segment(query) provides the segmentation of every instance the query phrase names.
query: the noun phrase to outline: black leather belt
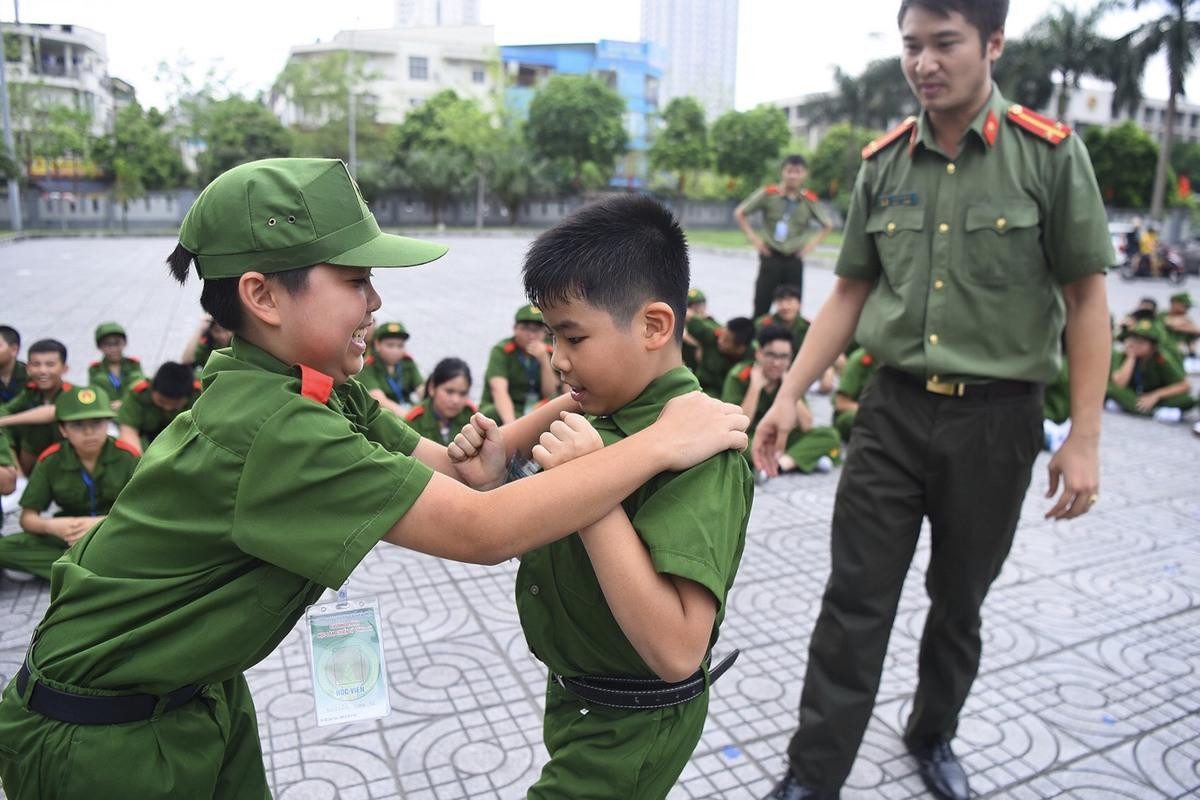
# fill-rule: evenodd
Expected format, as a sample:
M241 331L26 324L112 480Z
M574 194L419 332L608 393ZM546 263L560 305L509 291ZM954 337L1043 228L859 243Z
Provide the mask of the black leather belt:
M552 679L566 690L584 700L600 705L625 709L654 709L681 704L695 698L704 692L708 684L713 683L732 665L740 653L736 649L709 671L707 683L703 669L699 670L686 680L676 683L669 683L656 679L643 679L623 677L585 676L569 678L554 674Z
M928 379L885 365L879 371L904 383L941 396L971 400L998 400L1031 395L1042 389L1042 384L1024 381L1010 380L997 380L975 383L947 383L934 379Z
M61 691L36 681L27 704L30 709L49 718L72 724L85 725L109 725L154 719L159 703L165 700L159 714L179 708L192 700L204 690L204 685L188 685L161 697L147 694L137 694L112 696L84 695ZM23 696L30 676L27 664L23 663L16 677L17 693Z

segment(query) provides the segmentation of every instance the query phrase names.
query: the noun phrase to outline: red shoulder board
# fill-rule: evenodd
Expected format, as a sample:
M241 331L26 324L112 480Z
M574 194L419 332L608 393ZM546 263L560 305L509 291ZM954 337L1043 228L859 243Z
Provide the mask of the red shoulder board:
M374 363L375 359L374 355L368 354L364 360L364 365L370 365Z
M898 125L863 148L861 152L863 160L867 160L905 135L915 131L916 117L912 115Z
M406 421L410 422L414 421L425 413L426 409L424 405L418 405L409 412L406 416Z
M61 391L70 391L74 388L72 384L63 380L61 387Z
M202 391L202 382L199 380L194 380L193 385L194 391L198 392Z
M864 354L860 362L865 366L870 366L874 361L873 357L869 354Z
M510 341L504 345L503 350L506 354L511 354L515 352L517 348L515 342Z
M778 186L773 184L771 185L767 185L764 189L767 194L774 195L779 194L780 190Z
M761 320L759 324L762 326L766 326L775 324L775 320L772 315L767 314Z
M725 333L725 329L723 327L719 327L714 330L714 335L718 336L718 337L724 334Z
M37 383L33 380L29 380L26 384L26 388L31 389L37 389Z
M53 454L57 452L61 449L61 443L55 443L46 448L38 457L37 461L40 463Z
M1057 145L1071 134L1071 129L1062 123L1031 111L1019 105L1012 105L1006 115L1008 120L1029 132L1053 145Z
M802 190L802 194L809 202L817 202L819 198L817 194L809 189Z
M135 393L143 393L152 385L148 379L142 379L136 383L131 387L131 391Z
M551 354L555 351L553 345L547 344L546 347L547 353Z
M301 394L306 397L322 405L327 403L333 388L333 378L302 363L299 367L301 371Z
M94 361L89 364L89 369L94 368L100 366L101 362L99 361Z
M738 379L743 382L748 381L751 375L752 371L752 366L748 366L741 370L738 375Z
M128 452L137 457L141 457L141 451L136 447L121 439L114 440L114 445L118 448L127 452Z

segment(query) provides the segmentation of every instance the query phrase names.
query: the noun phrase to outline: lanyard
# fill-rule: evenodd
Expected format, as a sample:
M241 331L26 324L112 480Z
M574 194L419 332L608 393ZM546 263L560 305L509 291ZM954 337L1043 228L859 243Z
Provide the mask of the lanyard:
M86 486L88 490L89 506L89 516L93 517L97 516L97 503L96 488L94 480L85 468L81 468L80 472L82 481Z
M120 373L114 374L110 371L105 370L109 381L113 388L118 390L121 389L122 383L122 377Z
M391 388L398 402L403 402L407 400L407 392L404 390L402 381L398 382L388 371L385 366L384 373L385 379Z
M536 360L522 352L518 354L518 361L524 369L526 373L528 386L528 393L536 393L540 395L540 367Z

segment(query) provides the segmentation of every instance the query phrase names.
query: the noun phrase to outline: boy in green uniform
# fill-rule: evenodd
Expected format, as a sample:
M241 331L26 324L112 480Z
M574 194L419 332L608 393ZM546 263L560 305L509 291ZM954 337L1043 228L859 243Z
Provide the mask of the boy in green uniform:
M546 331L541 310L532 304L517 309L512 337L500 341L491 350L486 368L481 404L482 413L506 425L533 410L536 406L558 394L559 382L551 363L552 347L545 342Z
M754 359L735 366L728 372L721 399L740 406L751 419L750 435L752 436L757 423L771 406L793 355L790 330L778 325L768 325L759 331ZM807 474L814 472L827 473L840 461L840 442L836 429L829 427L814 427L812 413L802 396L797 402L797 428L791 432L785 451L779 455L779 470L783 472L798 471Z
M20 500L22 532L0 538L0 567L37 576L49 581L51 564L108 513L117 496L129 481L139 457L139 451L107 435L108 421L115 417L103 388L82 387L63 391L55 400L55 415L64 441L50 446L39 457L39 467L31 476ZM60 508L53 518L40 516L52 503Z
M1196 405L1187 376L1175 355L1163 349L1161 339L1162 333L1156 322L1142 317L1118 337L1125 344L1124 353L1114 350L1112 360L1112 370L1107 393L1106 407L1144 416L1152 416L1160 422L1178 422L1182 417L1182 413Z
M113 400L114 409L119 408L121 397L125 389L145 377L139 359L125 356L124 351L127 341L127 335L122 326L115 322L107 322L99 325L95 332L95 343L103 354L103 359L90 363L88 373L88 385L102 387Z
M706 296L700 289L692 288L688 291L682 354L684 365L695 372L697 368L702 347L699 341L691 332L692 327L701 327L715 331L721 327L718 321L707 315L707 309Z
M688 322L686 330L699 345L698 362L694 371L703 391L711 396L720 398L725 378L731 368L745 359L752 350L754 326L750 318L738 317L729 320L724 326L704 320L694 319Z
M0 404L7 403L17 395L28 380L25 363L19 360L20 342L19 332L13 327L6 325L0 325Z
M352 376L361 368L367 321L380 304L369 269L415 265L439 258L446 248L380 232L343 163L330 159L271 159L244 164L221 175L201 193L184 219L170 271L184 281L193 262L203 281L202 305L236 335L229 348L212 352L204 371L205 392L154 443L104 521L75 544L52 568L50 604L20 669L0 699L0 778L8 798L269 798L253 704L242 672L265 658L327 588L337 588L379 540L458 560L497 563L592 523L653 474L686 468L727 447L745 446L745 418L698 396L680 398L644 433L573 463L486 493L472 491L448 475L491 487L505 471L504 441L492 421L483 419L449 449L422 439L394 415L384 414ZM568 403L562 399L503 433L508 446L526 450Z
M44 339L33 343L28 350L28 380L22 391L0 407L0 427L8 427L22 472L29 476L34 469L37 456L49 446L62 440L58 427L53 421L53 403L60 392L72 388L63 378L67 370L67 350L62 343L53 339Z
M1200 326L1188 317L1193 304L1189 292L1181 292L1170 296L1168 310L1159 315L1159 319L1178 347L1185 359L1190 359L1196 357L1196 343L1200 336Z
M197 331L185 346L180 362L193 368L199 377L210 354L216 349L228 347L232 339L233 333L206 314L203 318Z
M470 420L477 409L468 399L471 383L471 372L466 362L456 358L445 358L436 365L425 386L425 398L404 417L409 426L422 436L445 445L450 444L454 437Z
M875 358L864 349L858 348L847 359L834 399L834 426L843 441L849 442L862 393L879 366Z
M192 406L200 393L202 383L193 377L193 371L185 365L173 362L164 362L156 372L153 381L143 378L129 388L117 414L121 441L143 452L157 436L181 413Z
M724 452L684 472L654 475L602 519L567 538L524 553L517 578L516 603L530 650L549 668L543 737L551 758L527 796L533 799L664 798L687 762L701 734L708 707L709 660L742 551L754 486L747 465L736 453ZM540 236L529 249L524 266L525 289L555 335L554 365L585 415L555 426L534 457L553 474L564 466L559 444L571 450L577 442L618 446L650 423L670 399L699 388L695 377L682 365L681 348L689 270L685 237L670 212L648 197L619 196L585 207Z
M768 325L779 325L789 330L793 337L793 355L799 352L810 325L810 321L801 315L802 301L802 294L799 286L784 284L776 288L774 295L774 310L755 319L756 334ZM840 361L826 370L816 388L819 393L826 394L831 392L836 380L835 368L840 367Z
M370 395L384 408L403 417L412 405L414 396L419 397L423 378L416 363L406 349L409 333L401 322L389 322L375 328L373 339L373 353L366 356L363 370L357 378L368 390Z

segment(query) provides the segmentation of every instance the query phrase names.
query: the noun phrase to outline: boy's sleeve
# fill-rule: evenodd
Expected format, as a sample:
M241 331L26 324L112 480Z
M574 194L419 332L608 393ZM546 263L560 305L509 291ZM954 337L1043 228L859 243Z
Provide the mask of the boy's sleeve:
M142 428L143 416L141 403L137 401L135 395L132 391L128 390L124 392L121 405L117 413L117 420L119 424L128 425L140 431Z
M862 363L862 357L863 351L859 350L851 356L844 369L836 392L853 400L857 400L863 389L863 377L865 370Z
M395 414L383 412L377 400L370 396L365 386L354 379L346 383L347 389L344 401L357 417L365 436L371 441L379 444L391 452L411 455L421 436Z
M717 598L719 609L723 608L727 589L731 584L744 542L744 533L749 512L749 502L745 488L750 476L745 461L738 453L722 453L676 476L651 496L638 510L632 520L633 526L648 547L655 569L659 572L689 579L707 588Z
M716 332L716 327L707 320L699 317L694 317L686 322L686 328L689 334L703 346L715 346L717 341Z
M232 539L242 551L331 588L338 588L371 548L411 508L432 477L432 470L409 456L394 453L371 441L338 413L298 395L269 418L258 431L246 455L235 498Z
M20 508L43 512L49 508L53 499L49 479L51 469L44 467L40 469L35 469L29 477L27 484L19 502Z
M497 345L491 349L485 373L484 380L486 381L494 377L503 377L507 378L507 359L502 347Z
M412 360L408 360L404 362L405 364L405 369L408 374L409 379L405 384L412 386L414 390L424 382L423 376L416 362Z
M370 365L365 365L363 370L353 377L356 382L368 390L375 389L383 389L377 373Z
M813 217L822 227L830 227L832 223L826 211L818 201L808 201Z
M739 380L739 373L744 367L740 363L729 370L725 378L720 398L722 402L731 403L740 405L747 393L748 385Z
M739 207L743 213L749 215L759 210L766 195L765 186L757 190L741 203Z

